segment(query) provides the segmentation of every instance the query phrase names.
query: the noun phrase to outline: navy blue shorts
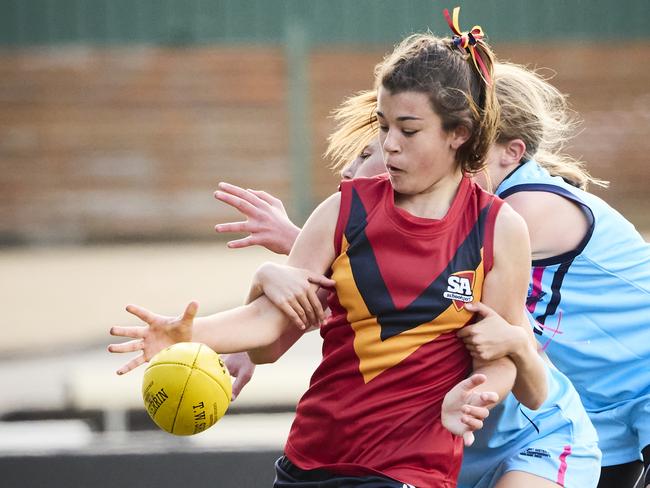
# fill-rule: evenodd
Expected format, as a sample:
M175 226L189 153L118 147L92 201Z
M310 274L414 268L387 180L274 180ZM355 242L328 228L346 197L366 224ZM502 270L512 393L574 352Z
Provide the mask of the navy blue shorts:
M302 470L289 461L286 456L282 456L276 461L275 465L276 477L273 486L275 488L355 488L359 487L364 488L416 488L412 486L386 477L374 475L359 477L343 476L332 473L322 469L306 470Z

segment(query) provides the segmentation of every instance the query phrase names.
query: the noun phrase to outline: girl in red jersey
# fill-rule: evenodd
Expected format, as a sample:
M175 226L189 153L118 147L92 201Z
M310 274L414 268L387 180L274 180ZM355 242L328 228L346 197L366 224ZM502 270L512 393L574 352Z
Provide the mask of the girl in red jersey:
M495 398L479 392L495 392L502 398L514 383L515 367L507 357L492 361L472 360L455 332L471 321L473 314L465 309L465 303L480 299L513 324L521 322L528 278L529 249L525 225L513 211L472 183L466 174L479 170L493 136L497 118L492 87L483 80L491 75L492 54L484 44L475 46L485 72L480 74L452 39L439 39L429 35L410 36L377 68L378 106L382 147L390 174L351 182L320 205L308 220L289 256L289 265L323 274L330 269L337 288L327 299L332 315L321 329L324 357L299 405L283 458L277 465L276 486L454 486L461 460L462 440L442 428L441 409L444 396L472 369L486 376L469 400L478 403ZM196 319L197 303L191 302L181 318L162 317L134 305L126 308L148 324L143 327L113 327L112 335L134 338L129 342L108 346L112 352L143 351L117 371L123 374L145 362L165 346L184 340L203 342L219 352L250 350L293 340L300 333L264 295L246 306ZM481 407L464 406L475 414Z
M582 488L595 487L598 482L600 453L596 441L596 433L575 389L566 377L550 366L547 370L549 390L547 401L537 410L529 411L510 395L492 412L470 448L465 450L459 483L464 488L503 488L511 486L544 487L560 486ZM527 159L540 157L548 170L580 185L595 181L580 166L565 160L560 152L565 133L570 125L564 97L545 80L525 68L507 63L499 63L495 68L495 86L501 109L498 142L491 149L488 163L492 182L500 182L527 151ZM367 106L377 102L374 92L366 92L350 99L337 113L341 127L331 138L328 154L339 154L339 160L345 161L358 144L370 137L374 139L353 162L342 170L342 176L350 178L363 173L367 176L385 171L381 152L377 145L376 129ZM515 353L521 346L521 338L513 343L510 325L489 311L483 320L458 332L472 352L487 359ZM286 283L269 283L268 274L278 272L278 266L269 264L259 270L256 277L270 298L298 321L302 320L294 309L300 307L299 293L303 293L310 273L288 275L285 268L280 267L287 278ZM231 185L223 185L216 198L246 212L250 222L220 225L217 230L245 230L254 233L260 215L270 216L263 202L273 200L269 195L250 192ZM246 354L230 357L244 370L252 368ZM618 486L635 486L634 479L628 481L618 469ZM610 486L612 481L604 481L609 474L607 467L598 486ZM563 244L556 237L542 249ZM581 229L574 224L575 229L567 229L564 238ZM309 310L303 316L317 316L321 311ZM483 185L489 187L485 175L479 174ZM253 355L258 360L273 361L275 356L263 358ZM563 210L563 217L571 216L570 207ZM526 324L520 331L528 331L531 339L530 329ZM508 171L502 170L506 160ZM500 336L504 330L509 337ZM276 242L284 242L277 235Z

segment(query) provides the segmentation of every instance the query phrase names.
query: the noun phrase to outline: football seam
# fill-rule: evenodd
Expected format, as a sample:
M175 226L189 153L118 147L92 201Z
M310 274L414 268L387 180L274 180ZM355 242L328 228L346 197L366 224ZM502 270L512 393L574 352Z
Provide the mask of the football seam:
M191 371L186 380L181 393L176 411L172 422L171 429L172 433L173 433L176 421L185 392L188 384L191 377ZM194 359L190 368L193 369L200 352L202 345L200 345L196 352Z
M223 386L219 380L213 376L210 372L199 367L190 365L190 364L179 362L167 361L163 363L159 363L149 366L148 370L152 369L156 367L168 365L180 365L200 372L206 375L218 384L219 386L227 396L227 393L223 387ZM185 389L184 387L183 393Z
M219 381L211 374L205 370L202 369L197 367L195 367L192 369L200 372L204 374L214 381L219 387L222 391L230 403L230 398L228 398L228 394L225 390L223 386L220 381ZM226 407L227 411L228 407Z

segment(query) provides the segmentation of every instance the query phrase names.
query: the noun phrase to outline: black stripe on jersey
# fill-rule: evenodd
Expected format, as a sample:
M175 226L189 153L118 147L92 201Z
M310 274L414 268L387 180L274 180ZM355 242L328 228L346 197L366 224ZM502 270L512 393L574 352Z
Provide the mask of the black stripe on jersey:
M344 233L349 244L347 252L355 283L370 313L376 317L381 327L381 339L384 340L433 320L451 305L452 300L442 297L448 286L447 279L451 273L463 270L476 270L482 260L481 253L483 242L485 223L491 204L482 209L476 222L444 270L415 300L404 309L397 310L380 273L376 257L365 232L367 215L358 193L353 189L349 219Z
M545 313L535 318L538 322L544 325L548 316L554 315L557 311L561 298L561 288L563 280L573 261L571 260L560 265L554 275L551 286L551 297ZM538 332L536 328L534 332Z

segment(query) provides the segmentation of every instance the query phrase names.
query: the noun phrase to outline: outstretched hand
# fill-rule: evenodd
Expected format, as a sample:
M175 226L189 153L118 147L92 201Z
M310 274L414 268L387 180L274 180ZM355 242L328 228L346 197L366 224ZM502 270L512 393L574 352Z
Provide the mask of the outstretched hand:
M198 310L198 302L192 301L187 306L182 316L178 317L170 317L159 315L136 305L127 305L126 310L148 324L143 326L115 326L110 329L110 334L119 337L124 337L134 339L127 342L108 345L108 351L114 353L123 353L141 351L141 354L129 361L117 370L118 375L124 374L147 362L157 353L167 347L179 342L190 342L192 338L192 324Z
M459 383L446 394L442 404L441 419L444 427L455 435L463 436L464 446L471 446L475 440L473 432L483 427L483 422L489 415L488 407L493 405L499 400L496 392L479 392L475 390L488 379L482 374L474 374Z
M275 253L288 255L300 230L288 217L281 200L263 191L247 189L223 182L219 184L219 191L214 192L215 198L229 205L239 211L247 218L245 221L217 224L214 229L220 233L250 233L247 237L227 242L229 248L242 248L257 245L263 246Z
M480 302L465 303L466 310L476 313L478 319L476 323L464 327L457 332L457 336L462 339L473 358L488 361L495 360L514 353L527 343L526 331L520 327L509 323L490 307Z

